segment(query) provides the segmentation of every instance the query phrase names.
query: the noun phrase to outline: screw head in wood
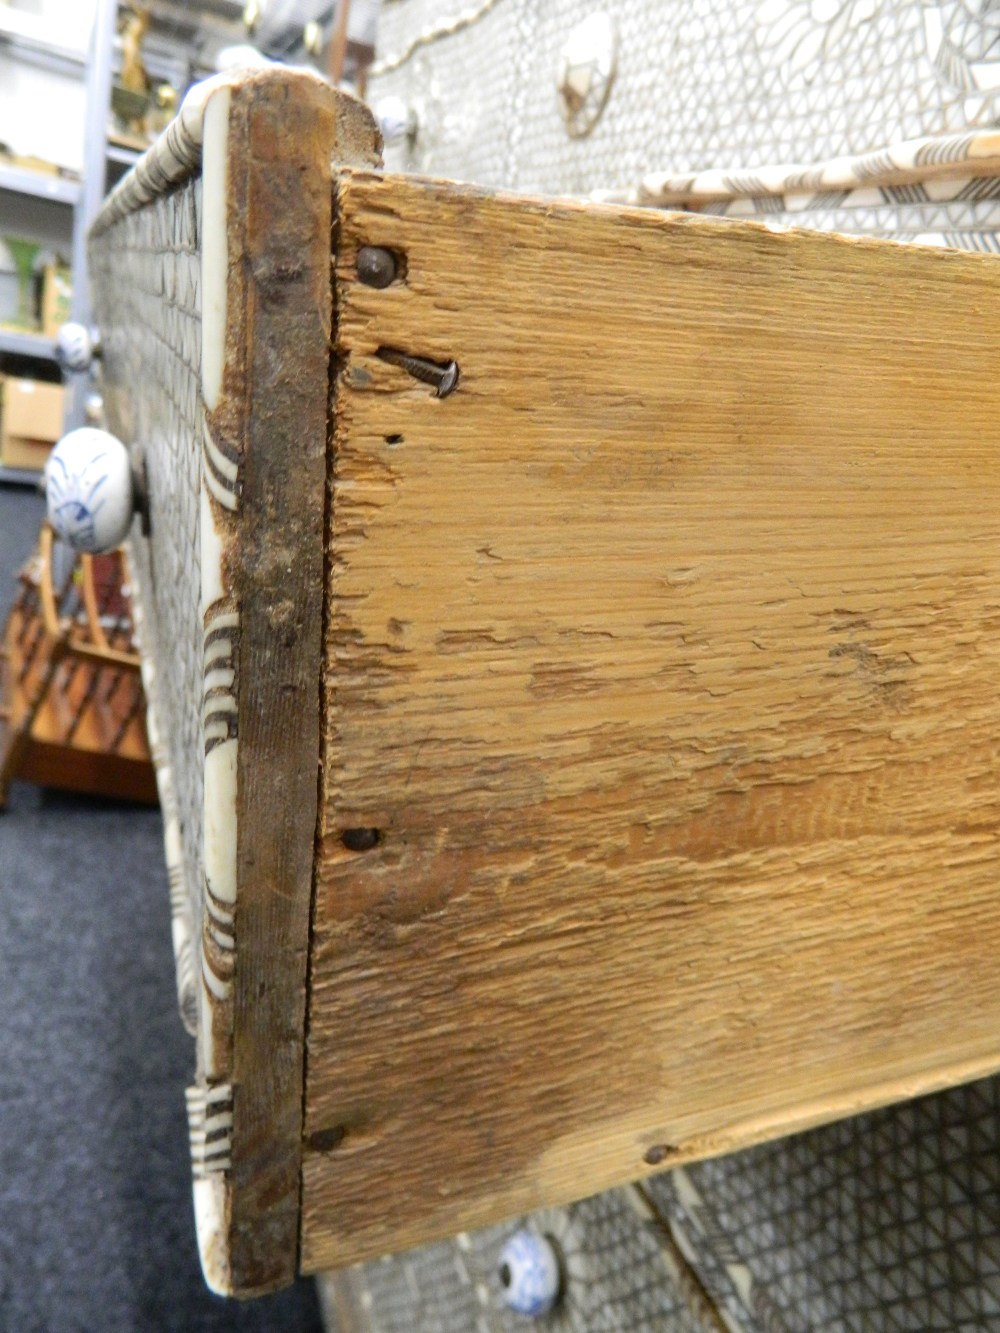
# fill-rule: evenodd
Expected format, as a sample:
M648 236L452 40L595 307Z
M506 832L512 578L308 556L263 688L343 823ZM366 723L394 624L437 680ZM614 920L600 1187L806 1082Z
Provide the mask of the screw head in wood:
M382 247L362 246L358 252L356 268L358 279L364 284L377 289L384 289L394 281L397 275L397 262L392 252Z
M498 1260L498 1274L506 1306L516 1313L532 1317L540 1317L550 1312L560 1298L562 1284L562 1273L556 1248L550 1238L526 1228L513 1234L502 1247Z
M128 451L116 437L105 431L90 427L83 427L65 434L50 454L44 472L48 518L55 532L74 550L91 553L111 550L120 545L128 534L136 504L131 466Z

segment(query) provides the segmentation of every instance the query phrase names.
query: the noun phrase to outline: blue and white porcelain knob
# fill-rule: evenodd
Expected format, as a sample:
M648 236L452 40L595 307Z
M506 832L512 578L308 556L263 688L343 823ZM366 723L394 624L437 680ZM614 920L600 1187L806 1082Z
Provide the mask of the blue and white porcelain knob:
M52 450L45 468L45 486L49 521L57 534L75 550L90 553L112 550L123 542L128 533L138 502L128 453L124 445L111 433L92 427L82 427L66 434Z
M506 1241L499 1255L498 1272L506 1305L516 1313L533 1317L541 1317L553 1309L559 1299L562 1286L562 1275L556 1247L548 1237L526 1228L517 1232Z
M99 346L97 332L80 323L70 321L62 325L57 336L55 349L57 361L64 370L72 372L82 372L89 369L95 356L99 356Z
M385 95L374 105L374 113L386 145L391 145L415 138L418 130L418 123L416 111L397 95Z

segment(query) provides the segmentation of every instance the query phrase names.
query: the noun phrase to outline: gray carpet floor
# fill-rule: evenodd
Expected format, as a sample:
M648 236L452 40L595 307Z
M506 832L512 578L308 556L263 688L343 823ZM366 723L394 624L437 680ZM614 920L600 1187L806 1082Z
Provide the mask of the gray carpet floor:
M211 1296L202 1283L194 1237L183 1089L191 1078L194 1048L177 1015L159 812L14 783L7 810L0 813L0 1329L5 1333L101 1333L105 1330L321 1330L315 1287L306 1281L279 1295L243 1305ZM17 570L35 541L44 505L31 491L0 485L0 617L6 618Z

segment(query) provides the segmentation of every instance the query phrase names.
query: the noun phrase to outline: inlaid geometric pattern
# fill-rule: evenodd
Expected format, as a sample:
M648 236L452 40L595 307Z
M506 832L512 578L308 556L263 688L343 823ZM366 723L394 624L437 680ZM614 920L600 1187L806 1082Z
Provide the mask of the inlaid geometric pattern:
M104 406L110 430L127 443L142 445L150 507L150 538L131 543L137 579L154 614L143 621L144 652L159 665L153 687L158 729L171 766L192 922L201 922L203 767L204 745L200 702L204 688L200 602L199 494L202 441L200 385L201 325L199 222L201 214L201 180L195 178L149 205L125 215L91 242L90 274L104 349ZM129 391L141 382L142 392Z
M677 1236L693 1248L695 1268L719 1305L748 1329L828 1330L832 1333L864 1333L876 1327L886 1333L964 1333L1000 1327L1000 1080L989 1079L658 1177L648 1184L651 1194Z
M718 1333L719 1327L694 1281L678 1272L675 1248L633 1191L612 1191L564 1209L545 1210L533 1216L352 1270L351 1278L370 1323L370 1333L518 1333L532 1322L506 1309L497 1270L498 1256L507 1237L525 1225L553 1239L563 1265L564 1289L559 1305L538 1324L554 1333Z
M635 0L609 6L576 0L499 0L478 23L421 48L400 67L372 81L372 100L391 92L416 107L422 126L412 153L398 147L387 156L387 167L442 174L482 184L552 194L582 193L597 188L627 188L650 170L683 171L824 159L874 150L886 143L992 122L975 81L990 82L982 65L997 67L996 20L991 6L931 0L676 0L668 5ZM614 13L619 35L618 70L610 99L594 131L584 140L571 140L560 115L556 87L561 48L573 26L594 8ZM406 47L414 33L443 24L446 16L468 7L459 0L397 0L381 7L378 45L380 60Z
M371 99L396 94L415 112L420 127L414 140L387 148L386 166L547 195L634 190L649 173L689 173L718 168L740 175L765 164L826 162L842 155L872 153L909 139L988 129L1000 120L1000 13L993 5L951 0L682 0L662 5L636 0L608 7L618 27L617 73L607 105L591 133L579 140L567 134L556 88L562 45L576 23L595 8L581 0L498 0L477 22L419 47L407 60L372 81ZM736 205L708 205L703 211L734 216L764 215L771 225L809 226L991 251L996 210L970 209L985 182L972 181L967 196L919 184L810 199L808 210L784 211L780 199L743 199ZM413 33L448 26L441 7L430 0L397 0L380 11L379 60L406 48Z

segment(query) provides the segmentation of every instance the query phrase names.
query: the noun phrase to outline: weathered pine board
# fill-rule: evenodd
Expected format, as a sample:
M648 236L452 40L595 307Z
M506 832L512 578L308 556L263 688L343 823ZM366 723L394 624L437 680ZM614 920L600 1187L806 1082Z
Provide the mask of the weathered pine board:
M236 782L236 900L232 1031L233 1131L229 1245L233 1292L246 1296L288 1282L295 1269L298 1230L304 995L311 866L308 835L315 819L315 782L310 760L318 740L313 712L322 610L314 591L322 579L323 477L326 432L324 343L332 314L323 251L330 220L323 198L329 160L337 144L337 120L331 99L321 87L264 83L244 97L234 96L229 116L227 342L215 430L242 450L239 525L226 550L240 619L235 680L239 741Z
M998 900L1000 577L1000 265L991 258L636 212L498 198L441 183L345 173L336 188L334 440L330 466L320 827L310 968L302 1216L302 1267L330 1267L599 1190L673 1161L717 1152L1000 1067L1000 916ZM459 388L445 399L375 353L385 347L460 365ZM385 245L401 256L401 278L382 291L359 283L355 266L360 245ZM345 829L379 829L377 845L353 852L342 842Z
M179 992L196 1037L188 1108L198 1243L206 1281L218 1293L250 1297L294 1280L298 1267L306 987L317 812L332 296L330 260L332 161L377 164L382 140L368 110L308 72L271 69L222 75L193 87L170 127L107 200L91 232L90 269L102 335L102 377L108 425L142 460L149 510L148 531L134 524L131 543L152 746L162 796Z
M292 1281L298 1257L306 976L317 803L324 527L332 293L330 284L331 162L378 162L381 141L369 114L315 78L268 74L233 89L227 114L225 336L218 404L207 412L208 428L238 461L239 504L233 516L215 504L213 519L231 606L238 611L234 687L239 742L235 786L235 907L231 1015L232 1142L227 1243L232 1294L249 1297ZM203 586L207 535L202 531Z

